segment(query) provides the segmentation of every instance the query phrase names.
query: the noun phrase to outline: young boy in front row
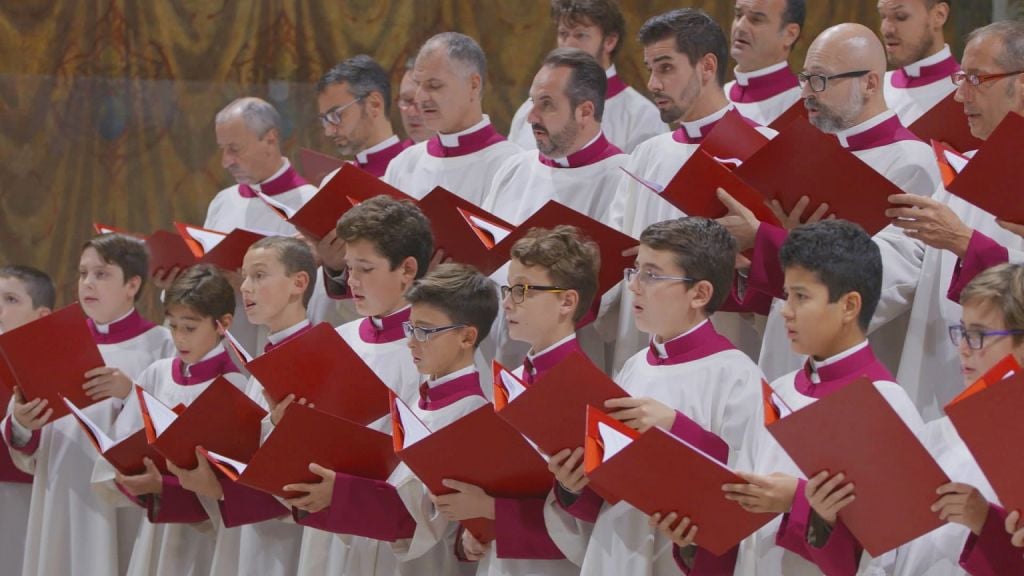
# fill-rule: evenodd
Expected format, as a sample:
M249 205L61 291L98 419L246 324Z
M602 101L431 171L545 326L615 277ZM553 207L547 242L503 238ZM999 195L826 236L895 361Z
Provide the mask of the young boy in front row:
M14 402L3 425L3 433L17 467L34 474L29 521L27 525L23 574L112 574L125 572L142 515L140 510L117 508L90 487L97 453L71 415L49 422L52 410L43 399L26 399L16 390ZM154 361L174 354L169 331L144 319L135 308L148 274L148 254L142 241L117 234L103 234L84 243L79 261L78 296L91 332L106 366L85 373L83 389L96 403L83 409L90 419L108 429L132 388L132 380ZM53 350L53 361L60 362L60 350Z
M56 301L55 287L49 276L43 272L31 267L14 265L0 268L0 333L10 331L52 312ZM0 446L0 509L3 513L0 517L0 555L11 574L20 574L25 540L25 528L28 522L31 493L32 477L15 467L6 446ZM0 386L0 407L7 408L11 395L4 386Z
M691 217L655 223L642 232L635 268L625 270L628 288L634 295L633 315L639 329L652 335L650 347L630 358L614 380L632 397L608 401L605 407L613 417L641 432L656 425L698 446L733 468L743 464L750 441L761 424L761 373L754 363L716 332L709 319L727 297L732 283L736 247L732 238L722 225L708 219ZM624 501L609 506L587 487L582 468L582 448L557 454L549 462L559 482L545 512L553 536L563 549L573 546L575 556L582 558L583 575L650 574L656 576L677 574L680 566L692 574L732 573L736 552L717 557L693 545L674 550L672 541L651 525L648 517ZM668 524L684 533L687 545L699 540L699 535L684 517ZM585 527L591 523L593 529L587 542ZM574 531L569 516L581 529Z

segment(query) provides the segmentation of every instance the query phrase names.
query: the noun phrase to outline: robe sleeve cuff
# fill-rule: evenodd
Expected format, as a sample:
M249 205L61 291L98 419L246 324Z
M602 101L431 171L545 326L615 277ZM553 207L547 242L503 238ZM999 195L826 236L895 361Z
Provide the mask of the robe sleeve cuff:
M1005 574L1024 574L1024 551L1013 546L1009 535L1004 528L1006 511L997 505L990 504L988 514L980 535L970 534L966 542L959 560L959 565L972 576L997 576Z
M322 269L325 291L329 298L336 300L346 300L351 298L351 294L348 289L347 280L347 269L336 275L332 276L326 267L322 265Z
M770 313L773 298L769 295L750 287L747 278L736 272L734 276L734 280L729 293L718 310L723 312L750 313L766 316Z
M811 509L805 494L807 480L799 479L790 512L783 515L775 540L777 545L798 555L811 562L815 561L811 558L806 539L809 524Z
M175 476L165 475L162 479L162 490L160 495L147 499L147 517L151 523L184 523L188 524L202 522L208 519L208 515L195 494L181 486L179 481Z
M697 547L694 555L690 556L693 566L687 566L686 555L679 546L673 545L673 557L682 573L691 576L730 576L734 573L739 547L735 547L721 556L717 556L701 548Z
M963 259L958 260L954 268L949 288L947 294L947 298L959 304L960 293L972 279L986 269L1009 261L1008 249L977 230L974 230L970 238L967 251Z
M595 493L589 486L584 488L583 492L577 495L570 493L563 488L556 480L554 483L555 499L559 506L569 514L578 519L592 524L596 522L598 514L604 502L602 498Z
M257 523L282 517L288 515L288 510L271 495L245 486L225 478L219 478L224 496L219 503L219 508L224 525L229 528Z
M555 560L564 559L564 555L550 537L546 527L544 516L544 509L546 498L495 498L495 538L496 554L498 558L517 559Z
M413 537L416 527L416 522L409 513L394 486L384 481L368 479L338 472L335 478L331 504L323 510L310 514L301 514L293 509L293 515L298 524L334 533L354 535L384 541L392 542Z
M827 576L856 576L862 549L859 543L842 521L838 520L832 530L823 546L819 548L812 545L806 546L813 561Z
M677 410L675 419L670 429L670 433L702 451L724 464L728 461L729 447L727 443L714 433L708 431L681 412Z
M23 446L18 446L15 441L14 420L13 416L9 416L6 420L3 432L5 441L13 450L26 455L32 455L38 450L41 439L41 432L39 429L31 431L29 440Z
M751 259L750 271L747 280L747 291L758 291L770 297L783 298L784 274L779 256L782 245L788 236L788 232L784 229L770 224L761 223L756 234Z

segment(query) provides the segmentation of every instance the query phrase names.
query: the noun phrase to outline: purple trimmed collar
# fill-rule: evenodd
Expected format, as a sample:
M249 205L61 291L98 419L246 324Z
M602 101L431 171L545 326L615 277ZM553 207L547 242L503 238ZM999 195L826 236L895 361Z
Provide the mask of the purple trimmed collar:
M709 320L703 325L689 333L669 341L664 344L668 356L664 358L659 357L653 342L649 346L646 358L649 365L662 366L682 364L704 358L720 352L735 349L728 339L720 335Z
M620 149L607 140L602 131L593 142L576 152L567 156L565 159L569 166L563 166L553 159L546 156L538 152L538 159L541 164L554 168L578 168L592 165L611 157L623 153Z
M440 136L436 134L427 141L427 151L429 155L436 157L446 157L451 158L469 155L480 151L506 140L504 136L497 133L492 124L488 123L485 126L471 133L458 136L458 145L451 147L446 147L442 142Z
M582 353L582 349L579 344L578 340L574 335L569 340L532 358L528 356L524 359L523 372L523 376L524 380L527 384L531 384L542 377L544 373L556 366L574 352L578 352Z
M779 70L760 76L752 76L747 78L747 85L741 85L738 79L731 87L729 93L729 98L732 102L745 103L752 103L764 101L800 85L797 77L787 65Z
M359 335L362 341L367 343L380 344L395 342L405 338L402 323L410 319L411 312L411 308L407 307L384 318L378 318L382 325L380 329L377 328L370 317L363 318L359 325Z
M618 95L626 90L629 86L616 74L615 74L607 78L607 84L605 100L608 100Z
M903 141L922 141L904 126L896 115L890 112L891 116L887 119L876 125L861 132L847 136L839 139L844 148L851 152L856 152L879 147Z
M389 164L396 156L407 148L413 145L412 140L399 141L395 137L395 143L380 150L365 154L365 162L361 162L358 157L353 163L358 167L363 170L378 178L383 177Z
M229 373L238 372L237 368L226 350L222 350L222 352L210 358L198 362L188 367L189 374L185 374L186 363L177 355L172 362L172 379L177 385L187 386L199 384Z
M860 377L868 377L872 382L881 381L895 381L892 375L877 359L869 345L847 357L836 362L818 368L819 383L813 383L811 379L812 368L809 358L797 373L795 379L795 387L798 392L806 396L819 399L825 397Z
M288 335L280 341L276 343L271 342L268 340L264 347L264 354L269 352L276 348L296 339L313 328L312 322L304 321L307 322L304 326L293 333Z
M280 175L268 181L259 184L260 191L267 196L275 196L308 184L289 164L287 169ZM241 197L246 198L257 198L258 196L253 188L249 184L238 184L238 191Z
M484 397L479 378L479 373L475 370L469 373L432 387L426 382L421 384L420 391L419 407L424 410L432 411L441 409L451 405L460 400L468 397L477 396Z
M155 325L142 317L138 310L134 309L129 315L122 319L111 323L106 334L99 331L96 324L91 318L87 319L87 323L95 343L101 345L118 344L132 339L152 329Z
M932 84L941 81L950 82L950 76L961 69L959 64L951 54L937 63L920 67L919 76L912 76L906 72L905 68L896 69L891 76L891 85L895 88L904 89L915 88Z
M689 135L684 125L680 125L672 134L672 138L677 142L685 144L700 144L725 116L726 114L733 113L739 115L741 119L749 125L755 127L760 127L760 124L744 116L737 111L730 104L730 108L720 117L699 127L700 137L694 137Z

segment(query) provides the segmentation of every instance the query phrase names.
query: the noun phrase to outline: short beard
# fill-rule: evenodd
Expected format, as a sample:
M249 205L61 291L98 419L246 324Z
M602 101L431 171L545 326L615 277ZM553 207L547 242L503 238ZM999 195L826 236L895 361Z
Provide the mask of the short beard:
M681 103L685 110L678 104L664 110L659 109L661 120L666 124L674 124L681 121L684 116L693 108L699 98L701 91L700 79L695 73L684 90L675 101Z
M810 122L821 131L828 134L835 134L841 131L852 127L854 122L861 112L866 104L866 98L855 89L851 93L849 100L842 106L837 109L832 109L825 107L819 102L816 116ZM860 79L853 79L854 82Z
M904 60L906 61L898 61L889 57L890 64L898 69L924 59L933 51L936 41L925 24L925 30L922 38L920 42L912 46Z
M580 127L574 118L571 118L564 128L557 133L548 132L548 141L545 143L538 139L537 142L538 149L541 153L550 158L561 158L568 155L568 151L576 139L580 132Z

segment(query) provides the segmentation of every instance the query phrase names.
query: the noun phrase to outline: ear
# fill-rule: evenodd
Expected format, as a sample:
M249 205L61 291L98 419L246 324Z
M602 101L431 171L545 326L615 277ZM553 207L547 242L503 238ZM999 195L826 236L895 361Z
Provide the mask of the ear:
M402 262L399 266L401 272L403 284L410 285L416 278L418 271L418 263L415 257L410 256L405 259Z
M299 271L294 274L292 278L293 284L297 291L300 297L304 295L308 286L309 286L311 279L308 273L304 271Z
M930 16L932 26L937 29L942 29L948 20L949 14L949 4L942 2L938 2L930 9L929 18Z
M479 332L476 326L466 326L461 332L459 344L461 349L474 349Z
M275 128L271 128L263 137L261 140L266 143L271 145L278 146L280 137L278 130Z
M585 101L576 107L576 121L579 122L588 117L594 120L595 108L594 102L589 101Z
M866 77L866 82L865 90L871 94L883 92L883 77L875 72L870 72Z
M52 309L48 307L42 306L35 309L37 315L37 319L48 315L52 313Z
M370 116L375 118L384 115L385 103L382 94L378 92L371 92L364 100L366 106L369 110Z
M799 24L791 22L785 25L782 33L785 46L787 50L791 50L800 37L801 32L801 28Z
M615 49L619 42L620 39L617 33L613 33L604 36L602 43L602 48L603 52L607 55L610 61L611 54Z
M142 284L142 278L139 276L134 276L126 281L124 285L128 288L132 301L136 300Z
M717 82L717 70L719 65L717 58L714 54L708 53L703 56L700 60L698 68L701 74L702 84L706 85L710 83Z
M580 301L579 293L575 290L568 290L562 293L562 300L561 307L568 317L571 318L576 314Z
M474 72L470 77L470 84L471 94L474 100L482 100L482 79L479 74Z
M233 314L229 313L223 315L215 321L220 325L218 332L222 337L227 332L232 324L233 320Z
M842 313L842 319L844 323L850 323L857 324L859 320L859 316L863 305L861 296L859 292L850 292L843 295L840 299L839 303Z
M714 288L710 281L702 280L696 283L691 289L693 296L690 304L691 308L703 311L707 306L714 295Z

